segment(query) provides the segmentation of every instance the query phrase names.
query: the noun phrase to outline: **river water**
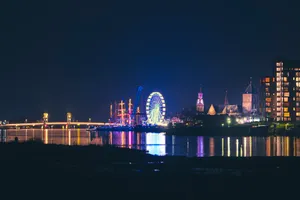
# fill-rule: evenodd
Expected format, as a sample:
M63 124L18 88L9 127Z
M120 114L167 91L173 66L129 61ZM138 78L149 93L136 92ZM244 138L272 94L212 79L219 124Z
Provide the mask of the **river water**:
M221 156L247 157L256 156L300 156L300 138L294 137L276 137L272 136L268 137L220 137L194 136L190 137L178 136L167 136L163 133L146 133L124 132L89 132L83 129L71 129L67 130L61 129L18 129L10 129L6 130L0 130L0 138L1 142L7 142L14 141L16 136L20 142L36 139L40 139L46 144L80 145L87 145L91 144L98 145L103 145L107 144L127 148L146 150L151 154L156 155L170 155L194 157Z

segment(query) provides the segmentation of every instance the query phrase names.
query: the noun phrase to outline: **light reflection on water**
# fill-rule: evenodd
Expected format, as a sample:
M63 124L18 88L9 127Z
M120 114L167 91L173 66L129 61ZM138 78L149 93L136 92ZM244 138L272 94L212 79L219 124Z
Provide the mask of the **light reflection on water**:
M71 129L67 130L61 129L48 129L44 130L40 129L9 129L7 130L0 130L0 141L5 142L14 141L16 136L20 142L21 142L33 139L40 139L46 144L79 145L87 145L91 144L98 145L113 145L128 148L147 150L150 154L157 155L172 155L193 157L218 156L248 157L255 156L300 156L300 138L283 136L277 137L273 136L267 137L218 137L196 136L187 137L177 136L167 136L163 133L145 133L123 132L88 132L83 129Z

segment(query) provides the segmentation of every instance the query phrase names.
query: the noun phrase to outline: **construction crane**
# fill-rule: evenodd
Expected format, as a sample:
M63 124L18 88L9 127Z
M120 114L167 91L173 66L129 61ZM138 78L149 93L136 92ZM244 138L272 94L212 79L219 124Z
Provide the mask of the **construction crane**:
M134 119L135 121L136 114L140 99L141 93L143 89L142 85L141 87L140 85L137 90L136 97L134 104L134 106L132 114L132 119Z

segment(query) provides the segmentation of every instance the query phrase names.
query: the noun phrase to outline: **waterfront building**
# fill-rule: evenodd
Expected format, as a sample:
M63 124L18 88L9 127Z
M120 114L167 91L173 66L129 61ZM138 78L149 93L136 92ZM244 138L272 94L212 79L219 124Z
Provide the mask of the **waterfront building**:
M225 94L224 105L220 105L218 110L221 112L217 112L221 115L225 115L234 116L240 115L240 110L238 105L230 105L228 99L228 91L226 90Z
M276 121L300 121L300 61L281 61L276 63L276 101Z
M258 109L258 96L257 92L254 87L252 83L252 81L250 78L250 82L248 86L242 96L242 110L243 114L248 115L257 113Z
M197 112L202 113L204 113L204 102L203 97L202 88L200 88L200 92L198 93L198 97L196 105L196 108Z
M267 76L268 77L263 77L260 81L260 94L259 111L265 121L273 121L276 117L276 84L275 77Z
M264 99L262 99L262 111L264 108L267 114L268 112L270 116L275 118L276 121L291 121L293 122L300 121L300 61L277 61L274 72L275 86L273 86L273 81L270 76L270 80L266 79L262 86L265 90ZM272 87L274 87L274 92L272 92Z

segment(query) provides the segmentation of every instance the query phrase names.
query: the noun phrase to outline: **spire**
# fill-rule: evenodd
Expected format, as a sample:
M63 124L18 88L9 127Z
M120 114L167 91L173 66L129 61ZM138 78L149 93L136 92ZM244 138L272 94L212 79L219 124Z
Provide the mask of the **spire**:
M202 85L200 85L200 93L202 93Z
M198 93L198 97L196 105L196 109L198 113L199 112L203 113L204 111L204 103L203 98L202 87L200 87L200 92Z
M227 93L227 89L225 92L225 96L224 105L225 106L229 105Z
M254 93L254 89L252 83L252 77L250 77L249 85L247 87L245 91L246 94L250 94Z

